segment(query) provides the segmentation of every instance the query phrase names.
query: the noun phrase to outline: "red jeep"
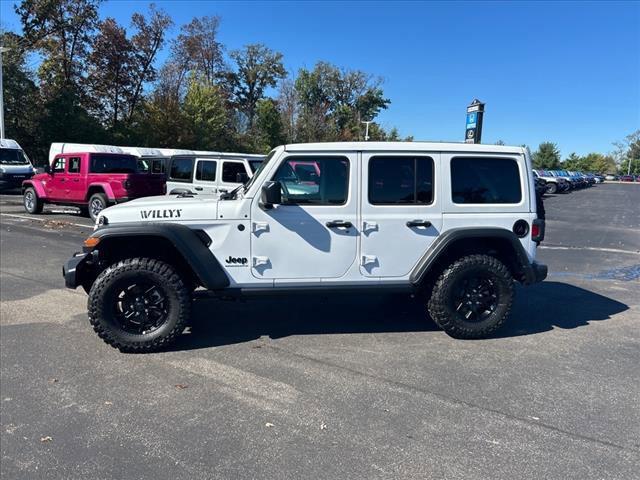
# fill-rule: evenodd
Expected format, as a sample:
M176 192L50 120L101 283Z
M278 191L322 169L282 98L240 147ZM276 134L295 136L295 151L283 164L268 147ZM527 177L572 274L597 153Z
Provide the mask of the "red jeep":
M166 191L165 175L152 172L161 170L149 167L151 159L138 158L132 155L105 153L67 153L56 155L50 166L45 167L45 173L40 173L23 182L22 187L25 211L32 214L40 213L45 203L77 206L95 221L100 211L111 204L120 203L136 198L155 195L163 195Z

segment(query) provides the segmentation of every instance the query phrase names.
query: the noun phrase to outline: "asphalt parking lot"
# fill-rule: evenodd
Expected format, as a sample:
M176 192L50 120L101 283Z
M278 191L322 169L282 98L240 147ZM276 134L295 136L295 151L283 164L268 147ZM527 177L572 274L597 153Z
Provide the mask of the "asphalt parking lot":
M605 184L581 191L547 197L547 237L538 258L549 265L550 277L542 284L519 290L509 325L493 339L474 341L453 340L424 318L420 305L393 297L262 299L244 302L198 301L193 327L171 351L146 355L123 355L100 341L86 320L86 294L62 288L61 266L91 229L91 221L71 213L45 213L32 219L24 214L18 196L0 195L0 374L1 472L2 478L172 478L176 479L225 478L416 478L511 479L522 478L607 479L639 478L640 461L640 185Z

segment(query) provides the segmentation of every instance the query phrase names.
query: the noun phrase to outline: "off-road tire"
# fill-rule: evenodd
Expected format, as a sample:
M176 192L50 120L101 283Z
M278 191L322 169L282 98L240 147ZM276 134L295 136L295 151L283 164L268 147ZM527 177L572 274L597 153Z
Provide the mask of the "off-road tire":
M165 348L174 342L182 333L190 319L191 301L190 293L181 277L171 265L155 259L143 258L130 258L119 261L101 272L91 288L88 300L88 313L90 322L97 334L108 344L124 352L143 353L155 351ZM130 278L145 279L159 285L167 295L169 303L169 311L163 324L150 333L135 334L124 330L114 317L113 306L118 289L117 285L119 281Z
M99 202L103 205L100 211L108 207L108 203L106 195L103 193L94 193L90 198L87 206L89 217L95 222L99 213L99 211L96 213L92 207L94 202Z
M505 322L509 314L514 296L513 278L508 268L500 261L493 256L477 254L463 257L457 260L444 270L435 283L427 306L429 314L436 324L448 334L454 338L469 339L483 338L489 336L499 329ZM494 283L497 293L497 304L495 309L488 318L478 322L468 322L457 312L453 299L453 290L458 280L467 275L472 275L478 273L489 277Z
M37 195L36 190L32 187L28 187L25 191L23 195L23 205L28 214L38 214L42 213L43 209L44 203ZM27 201L31 197L31 202Z
M558 187L556 183L554 182L548 182L546 190L546 193L550 194L554 194L557 193L558 189Z

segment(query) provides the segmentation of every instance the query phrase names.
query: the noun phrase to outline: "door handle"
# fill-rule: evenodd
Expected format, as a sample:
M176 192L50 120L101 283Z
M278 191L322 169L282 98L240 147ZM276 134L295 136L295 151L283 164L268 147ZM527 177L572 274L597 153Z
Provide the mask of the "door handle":
M59 182L60 181L61 182L65 182L66 180L64 178L60 178Z
M195 190L202 191L203 189L203 187L195 187L194 186Z
M72 180L75 182L79 182L79 179L75 178Z
M406 226L410 228L417 227L423 227L427 228L432 226L431 222L427 220L412 220L406 222Z
M336 220L332 221L330 221L325 224L328 228L350 228L352 227L352 223L348 221Z

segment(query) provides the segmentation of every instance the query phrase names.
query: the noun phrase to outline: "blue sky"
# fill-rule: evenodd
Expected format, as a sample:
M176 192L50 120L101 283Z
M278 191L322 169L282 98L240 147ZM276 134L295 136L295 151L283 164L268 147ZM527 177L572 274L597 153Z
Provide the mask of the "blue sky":
M393 103L377 120L386 127L397 126L403 135L412 135L419 140L464 140L465 106L476 97L487 103L482 142L492 143L501 138L508 144L528 144L533 147L546 140L557 142L564 156L574 151L580 154L596 151L605 152L612 150L611 143L640 128L640 2L450 2L442 3L397 2L269 2L155 1L170 14L176 25L169 33L170 38L176 35L179 27L196 15L221 15L220 41L230 50L257 41L283 53L287 70L294 72L301 67L311 68L317 61L322 60L384 77L384 93ZM107 1L100 8L101 17L111 16L127 26L133 11L146 9L147 1ZM0 22L4 28L19 31L19 23L13 11L13 2L1 1Z

